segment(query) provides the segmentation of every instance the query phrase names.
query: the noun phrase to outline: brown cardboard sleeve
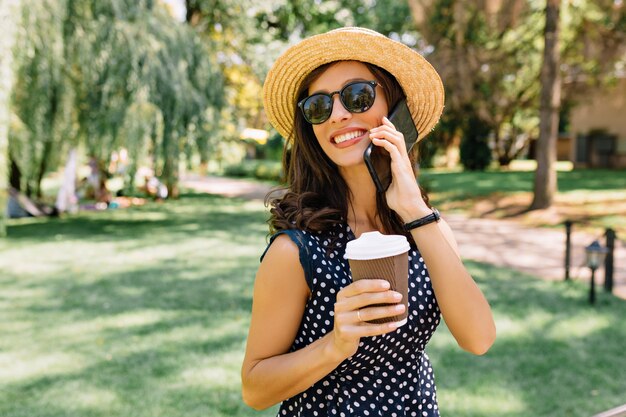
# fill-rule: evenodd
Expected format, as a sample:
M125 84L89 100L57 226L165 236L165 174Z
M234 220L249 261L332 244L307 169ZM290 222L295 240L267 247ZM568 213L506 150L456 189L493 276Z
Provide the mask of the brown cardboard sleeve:
M399 292L403 296L401 301L405 306L405 311L400 315L368 321L370 323L383 323L400 321L408 317L408 252L403 253L395 256L368 260L357 260L349 259L350 267L353 281L364 279L383 279L389 282L392 290ZM391 304L379 304L366 307L392 305Z

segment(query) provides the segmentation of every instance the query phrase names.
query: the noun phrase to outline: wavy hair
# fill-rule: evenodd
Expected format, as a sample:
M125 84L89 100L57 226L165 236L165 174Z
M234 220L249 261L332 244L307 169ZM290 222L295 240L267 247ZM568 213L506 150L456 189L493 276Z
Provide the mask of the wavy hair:
M310 85L325 71L336 62L331 62L315 69L304 78L298 91L297 98L293 105L295 116L293 133L286 144L283 156L283 167L285 174L286 186L270 191L266 197L266 204L271 206L269 224L271 234L286 229L297 229L313 232L329 230L339 222L347 221L351 192L340 173L338 168L323 151L313 131L312 125L307 122L296 104L307 96ZM388 206L384 194L376 193L377 216L382 224L384 233L405 235L411 244L414 245L411 235L403 230L403 223L399 216ZM393 108L405 95L397 80L388 71L369 63L363 62L383 88L389 109ZM417 165L417 145L409 155L413 167ZM428 205L428 198L422 188L422 194ZM275 196L276 192L282 195Z

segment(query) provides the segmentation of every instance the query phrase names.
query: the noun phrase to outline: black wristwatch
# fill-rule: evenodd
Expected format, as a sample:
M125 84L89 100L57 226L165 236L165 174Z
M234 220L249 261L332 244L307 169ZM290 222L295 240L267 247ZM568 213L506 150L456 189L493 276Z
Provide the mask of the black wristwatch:
M433 212L428 215L410 222L404 224L404 230L408 232L409 231L416 228L435 222L439 221L441 217L439 211L433 207Z

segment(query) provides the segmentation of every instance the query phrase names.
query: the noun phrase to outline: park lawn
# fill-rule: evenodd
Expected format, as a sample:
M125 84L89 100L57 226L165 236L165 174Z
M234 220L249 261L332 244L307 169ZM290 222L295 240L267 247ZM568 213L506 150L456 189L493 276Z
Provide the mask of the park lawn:
M535 161L513 161L509 169L492 169L482 172L440 169L422 169L419 179L421 183L428 191L432 203L442 212L461 212L473 217L513 220L532 227L560 227L567 220L574 221L576 229L583 230L595 234L600 234L607 228L613 228L619 236L626 236L626 170L588 169L572 169L570 163L557 162L558 191L550 210L527 211L533 199ZM276 185L276 183L265 181L265 185Z
M626 236L626 170L579 169L557 171L558 189L552 210L527 212L533 196L534 171L517 169L479 172L430 170L424 168L419 179L429 191L433 203L442 211L457 211L464 212L473 217L506 218L522 222L530 226L558 226L568 219L576 222L576 227L596 232L609 228L614 228L619 236Z
M60 219L27 219L10 221L8 240L0 241L0 335L0 413L3 417L208 416L275 416L276 407L257 413L241 402L239 373L250 316L252 289L258 258L266 244L266 210L261 203L188 193L179 201L101 212L86 212ZM596 307L586 304L586 288L579 283L549 282L505 269L468 261L468 267L492 304L498 328L498 339L488 354L479 358L461 351L443 325L427 348L435 367L442 416L498 417L587 416L624 403L626 358L624 353L626 302L601 292Z

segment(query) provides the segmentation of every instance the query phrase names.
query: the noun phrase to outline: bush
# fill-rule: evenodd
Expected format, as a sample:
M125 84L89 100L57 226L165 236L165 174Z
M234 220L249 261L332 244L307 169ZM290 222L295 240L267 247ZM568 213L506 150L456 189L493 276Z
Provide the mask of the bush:
M488 142L489 129L486 124L476 117L470 117L467 124L460 146L460 157L463 167L468 170L475 171L484 171L490 164L492 160L492 152Z
M254 178L263 180L280 181L282 177L282 164L276 161L258 160L248 160L238 164L229 166L225 168L224 173L225 176Z
M282 161L282 156L284 149L285 140L283 138L280 134L277 133L270 137L265 147L265 155L268 160L278 161Z

